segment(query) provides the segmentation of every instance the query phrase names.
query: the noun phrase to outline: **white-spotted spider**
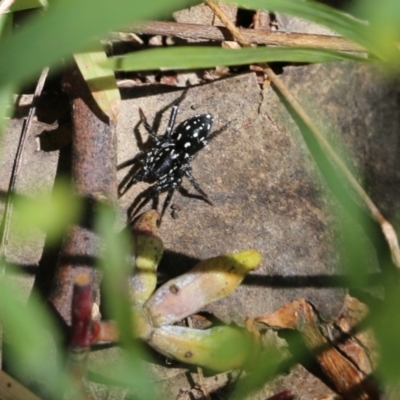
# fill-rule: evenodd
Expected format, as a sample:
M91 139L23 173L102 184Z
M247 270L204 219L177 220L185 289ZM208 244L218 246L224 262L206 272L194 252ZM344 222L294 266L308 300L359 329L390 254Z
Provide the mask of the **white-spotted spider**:
M212 205L211 201L195 179L192 174L190 163L201 149L205 147L211 139L226 129L229 124L210 134L214 117L210 114L200 114L185 120L174 131L174 126L178 111L178 105L174 104L172 108L167 128L164 136L158 136L147 121L143 111L139 108L140 117L154 144L149 150L141 152L131 160L120 165L119 169L133 164L132 168L119 185L118 192L121 197L130 187L140 181L145 181L153 185L138 195L129 210L130 216L134 216L149 200L153 199L155 208L157 207L159 195L164 192L168 192L161 213L163 215L169 204L175 190L181 186L183 176L186 176L197 191L208 203ZM179 100L186 95L185 91Z

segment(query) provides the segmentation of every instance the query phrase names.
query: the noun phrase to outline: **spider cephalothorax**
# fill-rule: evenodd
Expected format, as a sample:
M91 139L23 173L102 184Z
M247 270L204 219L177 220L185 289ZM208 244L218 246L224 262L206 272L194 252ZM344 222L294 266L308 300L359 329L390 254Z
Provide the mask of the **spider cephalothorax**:
M166 131L163 136L158 136L148 123L143 111L139 109L141 120L155 145L148 150L140 153L130 162L135 166L119 184L119 195L124 194L131 186L140 181L145 181L153 184L138 196L131 208L133 212L139 201L143 199L137 210L141 208L150 199L158 200L159 193L168 192L163 206L162 215L165 211L175 190L181 186L183 177L186 176L194 187L208 203L212 204L206 193L202 190L192 174L190 163L199 151L207 145L209 141L222 131L225 127L215 132L210 134L214 117L210 114L200 114L186 120L174 130L174 126L179 106L173 105Z

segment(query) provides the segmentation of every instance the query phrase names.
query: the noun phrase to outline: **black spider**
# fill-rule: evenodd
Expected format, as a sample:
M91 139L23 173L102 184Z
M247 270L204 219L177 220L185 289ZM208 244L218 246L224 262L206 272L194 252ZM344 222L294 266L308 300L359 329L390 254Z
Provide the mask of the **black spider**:
M118 189L121 197L133 185L140 181L145 181L153 184L136 198L129 211L132 216L146 204L150 199L154 200L156 208L159 195L164 192L168 192L161 214L163 215L170 202L175 190L180 188L183 176L186 176L197 191L206 201L212 205L211 201L195 179L192 174L190 163L201 149L205 147L211 139L226 129L227 125L210 134L214 117L210 114L200 114L186 120L174 130L174 126L178 110L178 105L173 105L167 128L164 136L158 136L149 124L142 110L139 108L140 118L155 145L147 151L142 151L132 160L122 164L119 168L134 164L134 166L121 182Z

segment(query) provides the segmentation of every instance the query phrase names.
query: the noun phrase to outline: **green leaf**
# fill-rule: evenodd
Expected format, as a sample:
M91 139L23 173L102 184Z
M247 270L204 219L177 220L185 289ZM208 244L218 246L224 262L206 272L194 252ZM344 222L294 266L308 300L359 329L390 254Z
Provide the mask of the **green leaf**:
M4 130L4 128L6 124L6 120L10 115L12 108L11 106L12 102L12 97L13 89L11 85L9 85L1 88L0 89L0 136L1 136Z
M60 345L59 334L51 320L48 314L35 296L31 295L27 306L22 305L21 300L24 296L16 289L15 284L5 277L0 280L0 317L4 331L4 335L7 342L12 345L9 347L10 355L9 360L11 368L23 373L27 373L38 381L45 382L47 387L53 394L54 398L59 398L66 381L62 370L60 361L53 356L58 353L55 349Z
M371 32L371 36L374 42L386 59L394 61L399 65L400 59L399 43L400 41L400 2L397 0L383 0L378 2L371 0L364 0L358 2L354 9L355 13L362 16L370 22Z
M11 37L0 43L0 86L12 84L20 84L26 82L40 72L44 66L60 66L63 57L70 57L72 53L82 51L87 44L111 30L128 25L140 19L160 18L164 17L184 4L186 7L199 1L167 0L160 2L152 1L144 3L140 0L116 0L111 3L107 0L69 0L51 3L45 13L32 19Z
M121 362L125 366L118 374L121 379L129 383L139 395L140 398L149 399L155 399L153 385L149 384L150 379L150 374L144 370L139 360L140 355L143 351L137 343L133 343L133 328L131 308L128 285L131 268L128 257L129 249L129 238L124 231L117 235L114 233L115 214L112 209L100 204L99 209L98 217L96 221L96 230L103 241L104 249L100 263L103 273L104 293L106 300L105 307L108 315L117 322L122 345L124 349Z
M296 48L266 48L266 47L234 49L226 49L215 47L199 47L186 47L160 48L140 51L124 56L111 58L104 63L105 66L119 70L137 71L141 70L164 69L181 69L204 68L213 67L217 65L242 65L255 63L279 61L284 62L323 62L343 60L366 60L363 58L344 53L324 50Z
M74 58L97 104L107 117L116 124L120 106L120 94L115 80L114 72L110 69L102 67L98 64L102 61L106 61L107 57L105 53L102 49L100 43L98 44L99 50L88 52L75 54Z
M11 13L6 13L0 16L0 37L2 40L6 37L10 35L12 31L13 18L13 14Z

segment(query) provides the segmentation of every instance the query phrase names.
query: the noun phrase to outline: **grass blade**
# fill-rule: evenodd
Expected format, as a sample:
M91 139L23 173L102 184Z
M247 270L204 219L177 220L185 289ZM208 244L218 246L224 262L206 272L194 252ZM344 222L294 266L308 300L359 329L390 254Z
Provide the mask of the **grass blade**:
M175 47L166 49L160 48L137 52L124 56L111 58L103 65L119 70L128 70L132 71L162 69L181 69L204 68L213 67L217 65L242 65L255 63L279 61L284 62L323 62L343 60L366 60L363 58L344 53L324 50L310 49L264 48L245 48L238 50L218 48L219 47Z

